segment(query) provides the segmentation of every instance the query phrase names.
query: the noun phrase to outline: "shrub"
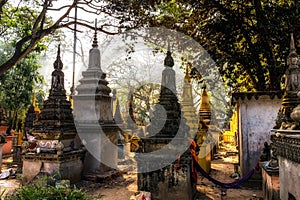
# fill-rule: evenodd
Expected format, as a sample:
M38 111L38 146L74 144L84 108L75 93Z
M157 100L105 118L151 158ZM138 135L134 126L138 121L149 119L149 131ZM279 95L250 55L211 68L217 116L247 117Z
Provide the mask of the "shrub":
M76 199L85 200L91 200L91 197L88 196L85 191L75 188L77 187L72 188L68 187L60 187L48 186L38 183L34 183L36 184L30 185L20 186L19 188L15 190L13 194L7 195L4 198L4 200L78 200Z

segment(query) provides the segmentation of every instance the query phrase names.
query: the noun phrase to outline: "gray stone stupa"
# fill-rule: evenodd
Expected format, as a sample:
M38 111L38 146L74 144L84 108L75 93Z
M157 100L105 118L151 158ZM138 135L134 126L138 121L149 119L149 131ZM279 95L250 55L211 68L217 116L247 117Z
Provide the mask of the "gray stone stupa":
M162 73L162 78L160 94L158 104L155 105L153 115L150 124L147 128L147 133L145 138L142 138L142 142L144 146L142 153L137 153L136 156L138 171L138 190L148 191L151 192L151 198L155 200L164 199L188 200L193 198L195 186L191 173L191 164L192 158L189 149L189 143L188 139L189 135L189 128L186 124L186 120L181 113L181 107L178 101L176 89L175 72L173 69L174 61L171 55L170 47L168 46L167 56L164 61L164 65L165 67Z
M74 102L74 116L77 129L80 137L87 150L84 162L84 177L89 180L97 181L104 175L114 171L117 167L117 141L119 132L119 128L113 118L112 98L110 97L111 89L107 86L109 82L105 79L107 75L101 70L100 51L98 48L97 33L95 28L94 40L92 46L89 52L89 62L87 70L82 72L82 79L78 81L81 82L76 89L78 93L73 96Z

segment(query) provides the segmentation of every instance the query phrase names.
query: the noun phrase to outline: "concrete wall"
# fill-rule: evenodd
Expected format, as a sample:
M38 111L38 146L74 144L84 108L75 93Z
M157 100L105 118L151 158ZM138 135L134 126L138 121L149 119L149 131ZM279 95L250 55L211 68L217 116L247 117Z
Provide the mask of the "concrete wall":
M271 130L275 125L275 120L277 116L278 111L281 105L281 99L277 98L271 99L269 95L262 95L256 100L253 96L251 99L245 98L243 99L239 98L236 105L237 107L239 123L238 124L239 148L239 154L240 168L242 175L246 174L254 167L262 152L264 143L266 141L270 144L270 138Z
M284 200L285 199L289 199L289 194L294 196L296 200L300 199L300 189L299 191L300 183L300 173L299 168L300 170L300 164L289 160L280 156L278 158L280 172L279 170L280 186L280 199Z

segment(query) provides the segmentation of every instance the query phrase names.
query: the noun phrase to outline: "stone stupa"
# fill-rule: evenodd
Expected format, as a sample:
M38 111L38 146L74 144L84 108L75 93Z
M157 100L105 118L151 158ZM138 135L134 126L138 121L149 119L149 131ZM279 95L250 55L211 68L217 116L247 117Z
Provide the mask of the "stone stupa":
M117 159L118 151L117 146L118 140L119 128L113 117L111 90L106 79L106 73L103 72L101 68L101 58L100 51L98 47L96 23L95 24L95 32L92 47L89 51L89 59L88 68L82 72L82 78L79 80L80 84L76 87L77 94L73 96L74 104L74 117L79 136L87 150L84 162L84 178L93 181L100 181L100 179L108 175L109 176L117 170Z
M30 132L35 138L37 147L32 151L25 151L28 146L26 143L22 145L24 154L23 157L23 180L28 183L41 174L58 177L61 179L68 179L72 183L78 182L81 178L83 166L82 159L84 154L84 150L80 148L80 145L76 145L75 140L77 133L72 113L71 104L67 99L66 92L64 86L64 74L62 70L63 66L60 56L60 46L59 44L56 61L54 63L54 71L52 72L52 76L50 93L47 100L44 101L44 105L37 119L33 122L33 126Z
M147 128L147 132L146 137L142 138L143 147L143 152L136 154L137 165L138 169L138 190L141 190L151 192L151 199L172 199L189 200L193 198L195 185L192 179L191 168L192 158L189 149L189 128L186 124L186 120L182 115L181 110L181 106L178 101L176 87L175 72L173 68L174 64L169 45L168 46L167 56L164 61L164 65L165 67L162 73L161 89L158 103L154 106L153 117L151 117L150 124Z
M200 104L199 113L199 121L198 130L196 138L197 143L200 149L199 148L198 161L199 165L208 173L210 172L211 168L211 144L209 138L208 140L211 117L211 108L209 100L209 97L206 90L206 85L204 81L202 88L202 91Z
M181 105L182 105L183 116L185 117L187 121L186 123L189 127L190 129L189 133L191 138L195 138L196 134L197 134L198 124L198 119L194 105L192 91L192 87L188 69L188 66L186 69L184 80L183 88Z

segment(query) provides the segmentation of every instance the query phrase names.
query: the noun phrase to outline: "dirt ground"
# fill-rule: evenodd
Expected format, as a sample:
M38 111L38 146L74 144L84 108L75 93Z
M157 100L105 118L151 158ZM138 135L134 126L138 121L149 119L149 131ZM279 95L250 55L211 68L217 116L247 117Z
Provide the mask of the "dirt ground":
M137 192L137 175L135 171L135 166L132 166L127 172L106 180L101 183L95 183L88 181L82 181L77 186L87 191L87 193L93 197L93 199L106 200L129 200L131 196ZM229 200L241 200L239 199L247 200L262 199L262 195L261 182L256 182L250 181L246 183L239 189L229 189L224 193L222 195L221 189L206 179L198 175L197 194L194 200L216 200L220 199ZM215 158L212 162L210 175L217 180L224 182L231 182L235 180L229 176L234 173L234 163L237 163L237 154L234 153L227 156L226 152L236 152L235 147L229 144L222 144L220 148L215 156ZM18 187L19 183L17 179L7 179L3 180L0 180L0 190L5 190L10 193L14 188ZM2 171L11 166L10 163L12 161L11 157L3 159Z
M194 200L217 200L221 199L228 200L255 200L262 199L262 185L260 181L249 181L243 185L238 189L229 189L222 195L221 189L216 186L212 183L199 175L198 179L197 190L197 194ZM107 200L129 200L130 196L134 195L137 191L137 177L135 172L130 171L114 179L110 180L105 183L100 183L88 185L85 188L88 192L94 199ZM220 148L215 156L216 158L212 162L210 175L214 178L220 181L225 182L232 182L236 179L230 177L234 172L234 163L238 163L238 158L236 153L236 150L234 146L230 144L222 144ZM226 152L234 152L228 156L227 156Z

